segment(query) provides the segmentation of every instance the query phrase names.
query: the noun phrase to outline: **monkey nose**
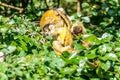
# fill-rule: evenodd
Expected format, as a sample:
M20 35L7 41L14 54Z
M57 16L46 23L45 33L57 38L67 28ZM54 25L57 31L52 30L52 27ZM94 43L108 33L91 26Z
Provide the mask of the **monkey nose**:
M50 35L46 33L46 36L48 36Z

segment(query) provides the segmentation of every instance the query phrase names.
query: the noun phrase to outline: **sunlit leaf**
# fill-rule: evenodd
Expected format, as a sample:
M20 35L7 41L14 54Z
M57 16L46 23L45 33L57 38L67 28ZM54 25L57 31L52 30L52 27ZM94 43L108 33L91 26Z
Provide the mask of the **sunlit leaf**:
M98 39L95 35L91 34L86 34L84 35L83 36L83 40L89 42L96 43L94 44L99 44L99 40Z
M14 51L16 50L16 46L10 46L8 47L9 53L15 52Z
M82 17L82 18L84 22L89 23L90 22L90 18L88 17Z
M116 54L110 53L105 56L108 56L108 59L111 60L116 61L118 58Z
M106 72L110 67L110 61L105 62L107 63L102 63L100 64L101 68L105 70Z
M117 61L118 59L117 55L112 53L108 53L104 56L100 58L105 61L108 60Z
M114 36L108 33L104 33L102 36L102 39L106 42L110 42L108 41L112 40L113 37Z
M89 4L85 2L83 4L82 2L82 7L85 8L85 7L89 7Z
M104 54L107 52L111 52L112 50L112 46L109 44L104 44L98 47L98 52L103 55Z
M85 63L86 65L87 58L85 56L85 58L80 60L79 62L79 66L77 70L79 72L81 72L83 70Z
M93 59L97 57L98 56L94 53L90 53L92 54L88 54L86 57L89 59Z

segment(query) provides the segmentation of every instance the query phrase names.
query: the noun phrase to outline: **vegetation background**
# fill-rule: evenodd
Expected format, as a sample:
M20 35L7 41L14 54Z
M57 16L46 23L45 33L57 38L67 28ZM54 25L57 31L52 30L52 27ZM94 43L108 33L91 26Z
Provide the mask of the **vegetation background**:
M7 54L6 61L0 63L0 80L119 80L120 78L120 27L120 1L118 0L0 0L0 52L3 52ZM87 30L87 34L85 35L78 35L74 41L74 48L81 51L79 54L70 54L66 52L61 56L56 55L52 48L51 44L52 42L52 38L50 37L44 37L42 34L41 29L39 26L39 22L40 18L45 11L49 9L57 8L58 7L63 7L68 15L70 16L72 22L79 21L83 22ZM86 48L81 45L79 41L82 39L88 41L92 43L92 45Z

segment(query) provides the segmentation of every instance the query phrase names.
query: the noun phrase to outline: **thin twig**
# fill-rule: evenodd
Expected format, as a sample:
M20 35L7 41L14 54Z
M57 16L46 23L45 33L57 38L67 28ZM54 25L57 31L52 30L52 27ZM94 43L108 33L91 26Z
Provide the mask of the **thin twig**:
M21 8L10 5L0 2L0 5L10 8L15 9L19 11L19 13L22 13L23 12L23 8Z
M80 12L81 10L80 4L80 0L77 0L77 12Z

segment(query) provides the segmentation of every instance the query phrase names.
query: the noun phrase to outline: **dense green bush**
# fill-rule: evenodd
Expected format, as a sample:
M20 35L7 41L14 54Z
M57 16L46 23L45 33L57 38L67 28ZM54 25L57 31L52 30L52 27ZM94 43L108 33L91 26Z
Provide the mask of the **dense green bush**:
M17 15L19 14L14 14L14 17L10 18L9 17L5 17L5 15L0 15L0 52L3 52L7 54L6 62L1 62L0 65L0 80L119 80L120 78L120 45L120 28L119 30L120 23L119 19L120 15L120 2L117 0L90 0L92 1L86 0L88 1L84 0L81 2L81 12L77 13L74 8L68 9L68 5L64 5L64 8L66 8L73 22L77 21L81 21L84 23L87 30L87 34L77 36L75 40L74 41L74 48L81 51L77 54L69 54L68 52L64 52L62 56L57 56L52 48L52 43L53 39L50 37L45 37L41 31L41 28L40 28L38 23L31 21L37 19L31 13L25 14ZM91 46L84 48L80 43L80 39L91 42L92 44ZM67 4L70 4L70 6L74 6L75 3L72 4L73 0L66 0ZM61 2L61 5L66 4ZM30 7L28 6L28 11Z

